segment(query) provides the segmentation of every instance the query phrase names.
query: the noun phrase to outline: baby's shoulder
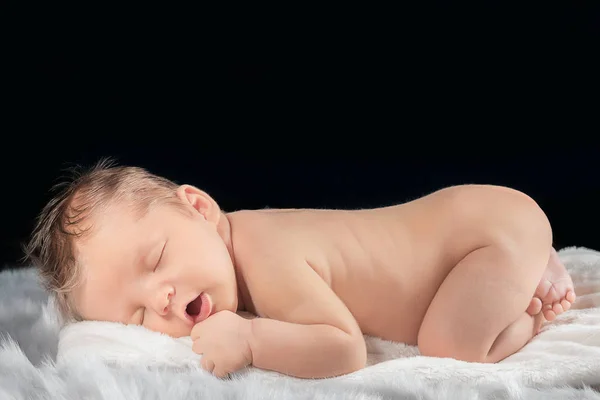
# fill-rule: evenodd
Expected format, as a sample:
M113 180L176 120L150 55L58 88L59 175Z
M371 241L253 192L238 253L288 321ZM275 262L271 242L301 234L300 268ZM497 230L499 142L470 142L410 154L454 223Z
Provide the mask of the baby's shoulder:
M243 261L248 262L251 260L264 263L266 259L294 258L302 247L299 243L300 238L299 231L279 218L272 218L272 213L265 213L261 211L241 211L229 214L229 219L231 227L231 238L236 257L236 261L241 262ZM280 210L282 214L286 210Z

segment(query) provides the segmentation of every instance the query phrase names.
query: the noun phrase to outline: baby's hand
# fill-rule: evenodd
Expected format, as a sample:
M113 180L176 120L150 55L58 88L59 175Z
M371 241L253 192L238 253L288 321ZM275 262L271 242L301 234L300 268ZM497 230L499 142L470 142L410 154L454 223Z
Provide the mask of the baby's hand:
M252 363L252 355L249 343L249 338L251 330L251 321L229 311L220 311L194 326L191 333L191 338L193 342L193 351L202 355L201 364L204 369L216 376L222 378Z

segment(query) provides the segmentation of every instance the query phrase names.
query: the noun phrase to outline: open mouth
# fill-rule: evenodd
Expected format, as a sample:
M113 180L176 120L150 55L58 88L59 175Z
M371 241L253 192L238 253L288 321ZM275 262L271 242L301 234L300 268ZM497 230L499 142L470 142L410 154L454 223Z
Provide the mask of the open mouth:
M207 318L210 314L212 310L212 305L209 295L202 293L189 303L186 308L186 312L189 318L195 323L197 323Z
M186 310L187 314L194 318L198 315L199 315L202 307L202 296L200 295L197 297L191 302L187 305Z

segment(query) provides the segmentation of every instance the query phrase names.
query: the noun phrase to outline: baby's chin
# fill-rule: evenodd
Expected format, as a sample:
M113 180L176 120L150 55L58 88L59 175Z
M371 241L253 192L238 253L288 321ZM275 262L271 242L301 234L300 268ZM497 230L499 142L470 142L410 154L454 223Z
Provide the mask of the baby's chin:
M170 324L164 324L160 326L143 326L149 330L161 334L174 338L180 338L190 336L193 328L193 326L188 326L176 324L168 325Z

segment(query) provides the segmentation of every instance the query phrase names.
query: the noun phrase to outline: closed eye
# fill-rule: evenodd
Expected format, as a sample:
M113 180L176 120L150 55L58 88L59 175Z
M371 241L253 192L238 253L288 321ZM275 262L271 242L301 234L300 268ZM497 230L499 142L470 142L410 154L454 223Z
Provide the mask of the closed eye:
M165 242L162 249L158 260L153 270L155 272L158 268L163 257L163 253L164 254L167 242L166 240Z

